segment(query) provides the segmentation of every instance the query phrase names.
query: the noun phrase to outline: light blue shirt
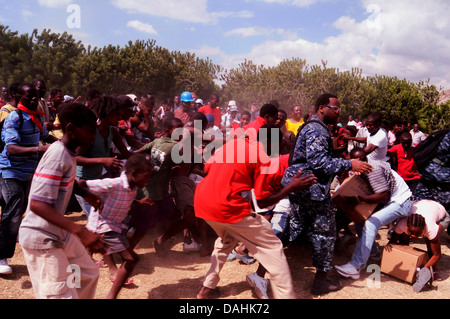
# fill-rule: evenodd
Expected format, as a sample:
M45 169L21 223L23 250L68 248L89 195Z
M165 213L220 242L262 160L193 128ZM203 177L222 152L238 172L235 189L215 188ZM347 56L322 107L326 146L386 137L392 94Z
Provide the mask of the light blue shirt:
M49 135L41 117L39 117L43 127L43 132L35 125L28 113L22 111L23 119L22 127L20 127L20 115L16 111L12 112L6 117L1 134L2 141L6 144L0 156L0 172L2 178L11 178L23 181L30 180L35 172L39 158L38 153L26 156L14 156L9 154L7 148L8 145L18 145L24 147L37 147L40 141L46 139Z

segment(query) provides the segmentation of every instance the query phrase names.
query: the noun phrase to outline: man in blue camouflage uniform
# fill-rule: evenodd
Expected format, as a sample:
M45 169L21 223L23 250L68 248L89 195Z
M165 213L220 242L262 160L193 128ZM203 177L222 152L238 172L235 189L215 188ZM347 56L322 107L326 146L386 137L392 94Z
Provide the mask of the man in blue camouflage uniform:
M307 190L290 194L289 198L291 202L290 240L294 241L303 231L311 241L313 250L312 257L313 265L316 269L316 274L311 291L315 296L338 290L341 288L339 283L335 283L327 279L327 274L332 268L332 263L336 233L336 220L330 193L330 185L335 176L350 170L363 173L370 172L372 166L358 160L347 160L333 157L333 146L331 133L327 126L329 124L337 124L341 110L339 100L335 95L324 94L316 100L315 111L310 120L299 132L294 152L291 160L292 164L287 170L282 181L283 186L287 185L300 170L304 174L314 174L317 178L317 183Z
M419 171L421 178L417 187L415 195L416 199L429 199L438 202L446 208L448 214L450 214L450 130L440 143L438 147L436 158L430 161L424 168ZM450 220L447 215L446 219L441 223L445 229L447 226L447 232L450 234L448 227Z

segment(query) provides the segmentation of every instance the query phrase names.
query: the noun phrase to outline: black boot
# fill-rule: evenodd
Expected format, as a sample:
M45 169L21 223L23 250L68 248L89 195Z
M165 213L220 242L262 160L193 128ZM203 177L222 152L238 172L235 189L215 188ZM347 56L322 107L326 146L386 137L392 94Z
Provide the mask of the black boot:
M327 274L323 272L318 272L315 277L312 288L311 289L311 293L314 295L322 295L337 291L341 289L342 289L342 287L339 281L333 281L327 278Z

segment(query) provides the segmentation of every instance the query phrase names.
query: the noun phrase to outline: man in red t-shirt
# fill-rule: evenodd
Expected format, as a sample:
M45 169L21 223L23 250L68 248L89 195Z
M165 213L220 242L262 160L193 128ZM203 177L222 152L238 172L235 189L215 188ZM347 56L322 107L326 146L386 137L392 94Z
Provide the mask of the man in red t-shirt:
M415 190L418 184L421 177L420 173L417 170L417 166L413 158L413 153L414 147L412 143L412 136L409 132L405 132L400 135L400 143L395 145L387 151L388 153L396 159L397 165L397 171L399 175L403 178L410 188L413 194L415 194Z
M218 127L219 128L221 128L222 116L222 114L218 106L220 101L219 96L216 94L211 94L209 100L209 104L199 108L198 112L205 114L212 114L214 117L214 125Z
M244 128L248 136L251 141L256 141L258 132L261 127L267 124L275 124L278 119L278 109L274 105L270 104L266 104L261 107L260 111L260 115L255 120L251 122L246 126Z
M247 139L232 139L214 154L205 165L205 170L208 174L196 188L194 203L196 216L203 219L214 229L218 236L211 258L211 266L205 278L202 289L197 295L197 299L204 299L213 297L219 280L219 274L229 255L239 241L243 243L249 251L267 270L271 275L271 284L275 298L289 299L295 297L289 267L283 251L283 244L276 236L269 223L264 217L251 212L251 204L245 197L254 189L258 206L262 208L270 206L278 202L296 189L308 189L317 179L312 175L301 177L299 173L289 185L275 194L271 194L267 181L269 177L270 159L260 144L252 142Z

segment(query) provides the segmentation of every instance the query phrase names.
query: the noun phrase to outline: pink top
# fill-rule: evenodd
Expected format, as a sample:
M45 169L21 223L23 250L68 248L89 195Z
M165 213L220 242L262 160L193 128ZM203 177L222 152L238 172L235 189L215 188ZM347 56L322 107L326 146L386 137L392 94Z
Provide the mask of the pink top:
M415 203L412 208L410 214L417 214L422 215L425 219L426 224L424 236L430 240L435 239L438 234L439 228L439 222L444 218L446 214L446 210L442 205L437 202L430 200L422 200ZM399 234L405 233L407 229L407 218L405 217L400 220L395 229L395 232Z

